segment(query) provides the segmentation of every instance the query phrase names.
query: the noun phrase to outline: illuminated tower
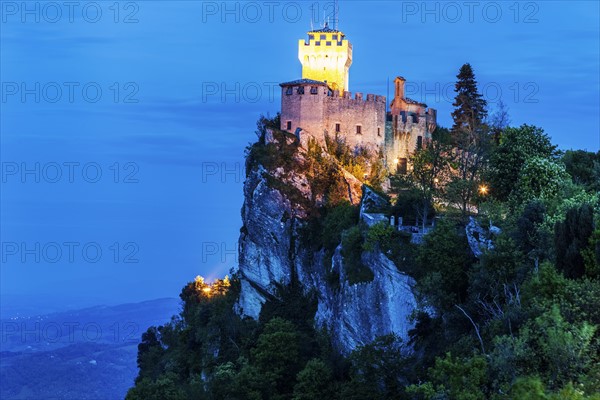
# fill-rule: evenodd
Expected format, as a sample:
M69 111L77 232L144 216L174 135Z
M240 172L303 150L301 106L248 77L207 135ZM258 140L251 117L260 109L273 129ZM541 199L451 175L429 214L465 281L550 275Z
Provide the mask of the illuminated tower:
M338 90L342 93L349 90L349 69L352 63L352 46L341 31L329 28L327 22L324 28L308 32L308 41L302 40L299 41L299 59L302 64L302 78L315 80L325 82L334 90Z

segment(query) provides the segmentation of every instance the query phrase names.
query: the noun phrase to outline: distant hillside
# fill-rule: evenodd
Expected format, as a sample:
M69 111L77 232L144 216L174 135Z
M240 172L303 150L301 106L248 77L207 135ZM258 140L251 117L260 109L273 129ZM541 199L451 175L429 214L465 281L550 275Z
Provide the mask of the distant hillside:
M137 346L143 333L151 326L165 324L179 311L179 300L168 298L114 306L101 306L24 318L0 319L0 399L92 399L97 400L122 399L137 374L136 358Z

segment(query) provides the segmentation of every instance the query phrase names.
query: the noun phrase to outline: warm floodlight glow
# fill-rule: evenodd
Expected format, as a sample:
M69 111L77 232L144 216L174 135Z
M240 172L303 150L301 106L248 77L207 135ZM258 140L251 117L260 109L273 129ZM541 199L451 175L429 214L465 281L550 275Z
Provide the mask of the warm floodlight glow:
M486 185L481 185L479 188L479 192L480 194L485 196L487 194L489 189L488 188Z

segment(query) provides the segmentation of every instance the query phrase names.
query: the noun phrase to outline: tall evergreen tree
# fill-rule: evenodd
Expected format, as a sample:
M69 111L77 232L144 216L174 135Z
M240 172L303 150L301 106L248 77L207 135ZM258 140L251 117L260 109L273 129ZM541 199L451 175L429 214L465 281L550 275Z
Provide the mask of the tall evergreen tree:
M487 115L486 107L487 103L483 97L478 91L477 84L473 70L470 64L466 63L460 69L455 86L456 97L453 106L455 109L452 113L453 123L452 132L456 135L467 133L473 133L480 128Z
M491 144L491 138L488 127L485 122L487 115L487 103L477 89L477 82L472 67L467 63L462 66L458 75L455 87L456 95L453 105L455 109L452 113L453 120L452 135L455 148L455 158L456 170L453 178L447 187L447 193L448 201L460 208L463 218L467 216L472 208L472 202L477 192L477 187L481 179L481 174L485 167L487 153Z

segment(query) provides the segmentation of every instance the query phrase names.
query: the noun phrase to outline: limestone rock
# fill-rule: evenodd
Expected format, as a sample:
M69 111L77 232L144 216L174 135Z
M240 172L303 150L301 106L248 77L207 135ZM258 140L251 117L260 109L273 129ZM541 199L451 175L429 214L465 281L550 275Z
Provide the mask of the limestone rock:
M272 180L276 179L282 184L294 187L305 200L299 203L314 201L309 181L302 173L282 170L267 171L259 165L249 171L244 186L244 205L242 209L243 226L239 241L239 268L241 283L241 294L235 310L242 315L257 318L266 299L276 294L275 284L288 284L294 277L301 283L305 292L314 291L317 295L318 305L315 319L318 326L327 326L332 332L334 343L342 352L347 353L360 345L369 343L379 336L393 333L406 340L412 324L409 317L417 305L412 289L415 281L400 272L393 262L378 252L362 254L362 262L373 271L374 279L370 282L350 285L346 279L340 244L331 260L324 260L325 252L306 247L300 239L302 229L307 223L307 210L284 194L279 184L273 187ZM362 197L361 212L367 212L387 205L386 201L370 189L361 186L360 181L345 171L344 178L348 186L347 201L357 204ZM339 282L331 282L331 268L339 272ZM299 158L304 150L299 149Z
M476 258L480 258L483 253L483 251L493 249L493 242L492 237L500 233L500 228L491 225L487 230L480 225L473 217L470 217L469 222L465 228L467 239L471 250Z

